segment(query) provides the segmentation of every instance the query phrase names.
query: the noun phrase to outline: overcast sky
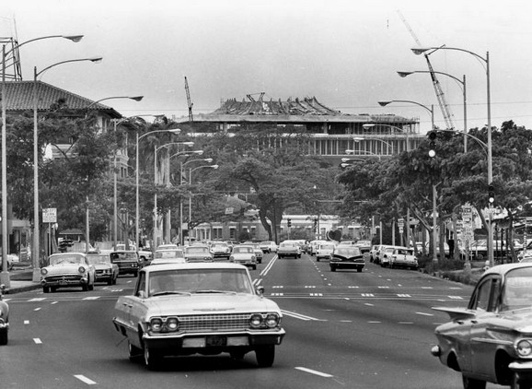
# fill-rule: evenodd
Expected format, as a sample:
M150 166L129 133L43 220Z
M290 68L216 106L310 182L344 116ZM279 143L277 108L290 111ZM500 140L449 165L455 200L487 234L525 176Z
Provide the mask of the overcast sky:
M424 57L415 55L409 50L417 45L416 40L426 47L444 45L472 51L484 57L489 50L491 73L492 124L496 126L509 119L532 130L532 3L528 0L444 0L440 1L282 0L93 0L89 1L61 0L0 0L0 31L2 36L16 36L20 43L36 37L60 34L85 34L84 38L79 44L55 38L22 46L20 53L24 80L32 80L34 65L38 70L64 60L100 56L104 59L98 64L84 62L61 65L43 73L41 80L93 100L116 96L145 95L142 102L121 99L104 101L125 116L147 114L186 115L188 110L184 82L187 76L195 113L211 112L218 108L221 100L230 98L245 99L247 95L265 92L265 98L274 100L315 96L321 103L346 113L388 113L420 118L422 133L430 129L430 114L416 104L396 103L383 108L376 103L380 100L412 100L428 106L434 104L436 125L446 127L429 74L416 74L401 79L395 71L428 71ZM441 50L429 56L434 70L450 74L460 79L467 76L468 128L487 124L485 64L470 54L447 50ZM463 129L463 98L461 84L446 76L440 76L439 80L452 113L455 128ZM400 18L401 13L411 28L413 36Z

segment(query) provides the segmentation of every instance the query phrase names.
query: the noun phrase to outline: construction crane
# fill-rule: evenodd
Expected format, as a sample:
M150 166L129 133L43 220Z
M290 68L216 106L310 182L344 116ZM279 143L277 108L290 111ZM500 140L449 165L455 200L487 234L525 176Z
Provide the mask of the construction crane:
M435 73L429 58L430 53L424 55L427 62L433 85L440 108L442 112L447 129L454 129L454 125L452 119L452 114L450 108L445 99L444 93L438 80ZM398 9L397 12L402 21L418 46L419 47L423 47L419 40L402 14Z
M193 114L192 110L193 104L191 100L189 87L186 75L184 78L185 82L186 98L187 96L188 112L189 122L193 122Z

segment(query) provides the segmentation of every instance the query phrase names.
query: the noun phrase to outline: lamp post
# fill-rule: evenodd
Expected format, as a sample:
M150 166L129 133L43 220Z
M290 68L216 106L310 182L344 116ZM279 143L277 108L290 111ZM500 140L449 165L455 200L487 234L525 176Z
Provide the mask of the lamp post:
M40 235L39 216L39 187L38 183L39 179L38 166L39 161L38 156L39 151L38 142L38 76L42 74L53 67L68 63L87 61L94 62L96 63L101 61L103 57L94 57L90 58L75 59L62 61L51 65L38 72L36 66L34 68L33 93L34 117L34 132L33 130L34 152L33 158L34 166L34 226L33 247L32 251L33 257L33 282L39 282L40 278L39 264L40 250L39 246L40 242L39 235Z
M421 73L430 73L428 74L434 73L443 75L449 77L458 82L462 89L463 99L463 115L464 127L463 131L465 135L468 131L467 126L467 93L466 76L464 73L462 80L450 74L443 72L436 71L432 72L428 71L397 71L398 75L403 78L404 78L412 74ZM467 137L464 138L464 153L468 152L467 151Z
M415 55L419 55L431 50L429 55L438 50L449 50L463 52L467 53L484 62L485 63L487 90L487 126L488 166L487 179L489 188L492 184L493 177L492 176L493 172L492 167L492 138L491 115L491 101L490 78L490 62L489 51L486 52L486 56L484 57L474 52L464 49L452 47L440 46L442 47L416 48L411 49ZM494 266L492 226L492 215L491 202L489 202L489 212L488 235L488 255L489 265Z
M68 36L60 35L50 35L29 40L16 45L10 50L6 52L5 45L2 48L2 134L1 138L2 158L2 182L1 186L2 196L2 229L2 271L0 274L0 284L5 285L8 289L10 286L10 278L7 266L7 248L8 242L7 235L8 231L7 226L7 158L6 154L7 134L7 101L5 81L6 83L6 63L7 55L24 45L35 41L54 38L63 38L75 42L79 42L83 37L83 35L72 35Z
M85 109L87 109L103 101L109 100L112 99L130 99L138 102L142 100L144 96L115 96L113 97L108 97L100 99L89 104Z
M355 137L354 136L353 141L357 143L364 140L373 140L378 141L384 144L388 147L388 154L389 154L393 155L393 144L378 138L369 137L365 137L359 136L360 137ZM363 125L363 127L366 126L365 128L370 128L371 125ZM391 148L391 152L390 154L390 150Z
M156 133L167 132L177 134L182 131L179 129L166 129L162 130L157 130L151 131L139 136L138 131L136 134L136 169L135 167L136 175L136 216L135 225L136 223L135 230L136 241L135 244L137 248L139 245L139 215L140 211L139 196L139 141L143 138L149 135ZM155 242L153 242L153 243L155 247Z
M189 185L192 185L192 172L199 169L206 168L218 169L219 165L214 164L216 165L204 165L189 169ZM192 218L192 194L189 194L189 211L188 209L189 214L188 221L189 225L190 225ZM207 159L193 160L188 162L199 161L204 161L210 163L212 162L212 158L205 158ZM190 246L190 227L189 229L188 236L188 241Z
M174 145L180 145L193 146L195 142L171 142L173 143L168 143L154 148L154 184L156 188L158 182L157 175L157 154L158 150ZM153 254L155 254L156 242L157 237L158 233L157 222L158 224L157 215L157 193L155 190L154 197L154 212L153 221L154 225L153 232L153 238L154 244L152 250ZM170 227L168 224L168 230Z

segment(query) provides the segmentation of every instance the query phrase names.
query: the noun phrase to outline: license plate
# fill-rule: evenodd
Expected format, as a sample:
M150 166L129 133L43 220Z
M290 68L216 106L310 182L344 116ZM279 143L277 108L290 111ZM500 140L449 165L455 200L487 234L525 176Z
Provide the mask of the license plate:
M227 337L225 336L207 336L206 339L206 346L209 347L218 347L225 346L227 343Z
M65 280L60 280L59 283L59 285L67 285L67 281Z

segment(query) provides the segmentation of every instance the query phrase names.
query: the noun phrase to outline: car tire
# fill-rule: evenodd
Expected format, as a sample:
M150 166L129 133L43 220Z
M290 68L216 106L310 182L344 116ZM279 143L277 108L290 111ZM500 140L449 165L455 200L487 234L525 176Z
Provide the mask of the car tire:
M467 377L463 375L462 378L463 385L464 389L485 389L486 385L486 381L479 380Z
M112 278L108 280L107 283L109 285L113 285L114 281Z
M334 266L330 266L331 271L334 272L336 271L336 267Z
M256 265L253 265L252 268L254 270L256 270Z
M150 370L155 370L160 362L161 362L162 357L160 355L149 350L149 348L145 344L143 352L144 363L146 367Z
M8 343L8 328L5 328L0 330L0 345L7 345Z
M512 381L510 387L512 389L531 389L532 387L532 382L528 381L521 382L518 378L518 374L516 373L514 373L512 379Z
M255 351L257 363L258 363L259 367L271 367L273 364L275 357L275 346L271 345L270 346L266 346L258 348Z
M137 361L142 359L143 357L143 350L133 345L129 342L128 341L128 346L129 360L132 361Z
M88 291L89 289L89 285L87 284L83 284L82 286L82 290L84 291Z
M46 286L44 286L43 289L43 293L50 293L50 287Z
M357 267L357 272L362 272L363 269L360 267L358 269Z
M94 282L88 285L88 290L90 291L94 290Z
M230 357L233 359L238 361L243 360L244 356L245 356L245 352L241 351L232 351L234 352L230 352Z
M319 256L318 258L317 256L316 261L319 262L320 260Z

